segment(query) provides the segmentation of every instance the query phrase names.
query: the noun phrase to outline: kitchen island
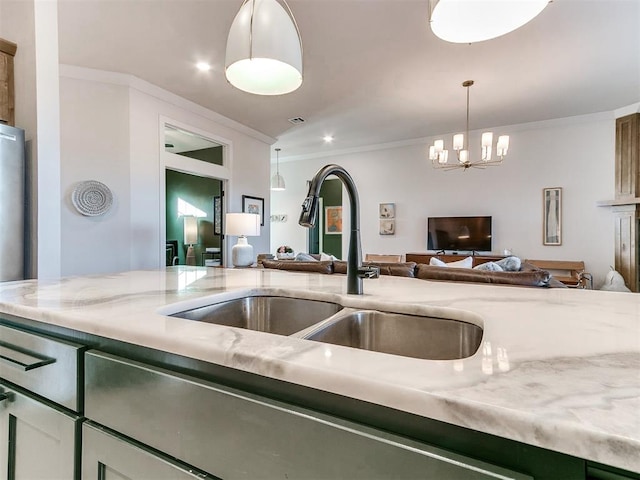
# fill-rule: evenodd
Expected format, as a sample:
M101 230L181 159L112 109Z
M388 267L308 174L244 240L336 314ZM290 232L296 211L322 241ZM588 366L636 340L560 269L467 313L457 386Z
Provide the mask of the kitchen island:
M4 314L3 324L64 336L64 332L78 332L172 355L327 394L373 406L373 416L382 415L375 407L505 439L632 472L640 472L640 296L632 294L583 290L530 288L437 282L390 276L365 282L363 295L346 295L345 276L293 273L273 270L172 267L166 270L129 272L110 275L65 278L61 280L12 282L0 285L0 314ZM422 360L172 317L168 315L210 303L213 296L234 297L257 294L278 295L334 302L344 307L448 318L476 324L483 329L482 345L474 355L460 360Z

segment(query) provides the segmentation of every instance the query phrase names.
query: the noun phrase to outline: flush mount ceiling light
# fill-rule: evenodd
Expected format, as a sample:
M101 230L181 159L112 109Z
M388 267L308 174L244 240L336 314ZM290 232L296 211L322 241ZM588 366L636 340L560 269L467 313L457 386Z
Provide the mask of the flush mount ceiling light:
M279 173L279 154L280 148L276 148L277 169L276 174L272 177L271 182L271 190L276 191L281 191L285 190L285 182L283 177Z
M468 143L469 139L469 88L474 84L474 80L467 80L461 85L467 89L466 112L466 135L461 133L453 135L453 149L456 153L457 158L457 162L448 163L449 151L444 148L444 140L436 140L433 145L429 147L429 158L435 168L441 168L447 170L460 168L465 170L472 167L477 168L500 165L507 153L509 145L509 136L503 135L498 137L496 148L496 159L492 160L493 138L493 132L483 132L481 139L481 156L479 160L474 161L470 160Z
M430 23L433 33L443 40L455 43L473 43L495 38L517 29L536 17L546 7L550 0L430 0Z
M261 95L279 95L289 93L299 88L302 83L302 45L298 27L291 11L285 0L281 0L282 4L275 0L244 0L242 5L231 26L227 41L225 67L226 78L235 87L246 92Z

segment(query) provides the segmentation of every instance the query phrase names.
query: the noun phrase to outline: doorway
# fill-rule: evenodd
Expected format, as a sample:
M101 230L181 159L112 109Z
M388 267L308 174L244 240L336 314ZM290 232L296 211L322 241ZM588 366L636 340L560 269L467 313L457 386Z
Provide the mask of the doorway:
M337 258L342 258L342 235L341 228L339 232L334 232L325 227L325 214L327 207L335 207L330 212L336 212L336 207L340 208L339 212L341 213L342 201L342 182L338 179L325 180L320 190L318 216L315 223L315 227L309 230L308 237L308 253L318 254L325 253L333 255Z
M163 166L162 190L164 190L164 202L161 214L165 247L165 265L220 266L224 264L226 245L223 227L225 188L231 177L230 169L232 146L230 141L190 126L165 118L160 118L161 144L161 162Z
M198 176L166 168L165 176L166 208L166 266L192 264L198 266L218 266L222 264L222 250L223 242L221 214L223 210L222 201L224 197L222 181L216 179ZM187 262L187 252L191 245L193 252L193 262Z

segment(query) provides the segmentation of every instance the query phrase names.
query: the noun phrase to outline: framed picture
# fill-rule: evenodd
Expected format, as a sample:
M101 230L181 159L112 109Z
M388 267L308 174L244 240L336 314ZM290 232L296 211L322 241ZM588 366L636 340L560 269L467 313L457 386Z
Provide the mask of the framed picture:
M213 203L213 217L214 235L222 235L222 201L221 196L214 196Z
M543 245L562 245L562 188L558 187L552 188L543 188Z
M380 204L379 205L379 218L383 219L387 219L387 218L391 219L395 218L395 203L382 203Z
M261 226L264 226L264 199L262 198L242 195L242 207L243 213L249 213L256 214L260 215L261 222Z
M381 219L379 223L380 223L379 228L379 234L382 235L394 235L395 233L395 220L393 219Z
M342 234L342 206L329 206L325 208L325 234Z

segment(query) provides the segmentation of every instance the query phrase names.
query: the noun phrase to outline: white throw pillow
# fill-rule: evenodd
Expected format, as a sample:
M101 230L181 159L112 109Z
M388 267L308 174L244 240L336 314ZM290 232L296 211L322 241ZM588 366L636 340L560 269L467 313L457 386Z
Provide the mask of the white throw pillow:
M472 268L473 264L473 258L470 256L461 260L452 262L446 263L434 257L431 258L429 264L433 266L437 266L453 268Z

